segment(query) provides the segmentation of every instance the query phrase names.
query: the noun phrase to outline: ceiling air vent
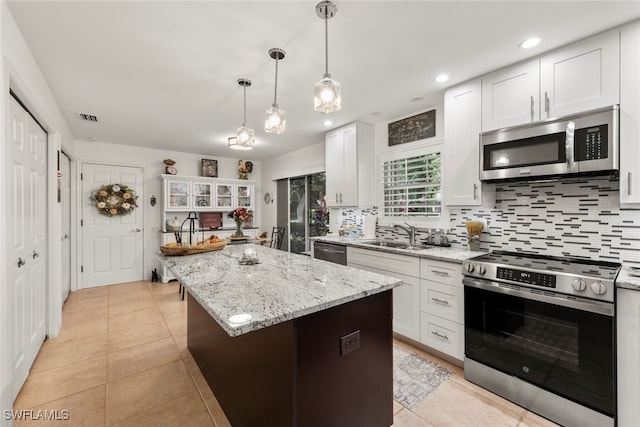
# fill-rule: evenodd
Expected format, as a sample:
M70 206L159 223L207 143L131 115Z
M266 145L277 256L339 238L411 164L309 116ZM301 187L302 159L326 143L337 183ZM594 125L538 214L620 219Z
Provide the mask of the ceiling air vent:
M79 119L84 121L93 122L98 122L98 120L97 116L89 114L83 113L76 113Z

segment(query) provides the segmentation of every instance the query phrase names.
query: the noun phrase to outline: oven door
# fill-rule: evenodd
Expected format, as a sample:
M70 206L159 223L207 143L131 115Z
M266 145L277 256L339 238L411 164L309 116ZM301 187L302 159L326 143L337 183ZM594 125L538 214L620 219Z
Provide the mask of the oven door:
M613 304L584 299L568 298L562 295L465 277L463 282L465 295L465 357L509 375L515 376L538 387L604 414L613 417L615 412L615 338Z

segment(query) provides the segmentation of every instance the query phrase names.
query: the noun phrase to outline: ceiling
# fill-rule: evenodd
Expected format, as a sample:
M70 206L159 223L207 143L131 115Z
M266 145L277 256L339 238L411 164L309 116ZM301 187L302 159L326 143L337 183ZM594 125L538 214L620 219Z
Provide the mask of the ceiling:
M328 116L313 111L313 85L324 73L324 23L315 13L315 1L46 1L7 1L8 6L51 88L75 138L236 158L238 153L227 148L227 137L234 135L243 118L243 92L236 80L245 76L254 82L247 90L247 125L256 131L255 149L243 156L259 161L308 145L322 142L325 131L358 119L372 124L392 120L442 102L443 88L640 17L640 1L496 1L337 1L338 13L329 23L329 73L342 84L343 109ZM287 111L287 130L281 135L266 134L263 127L265 110L273 104L275 63L267 51L275 46L286 50L286 57L279 63L277 103ZM543 38L540 46L525 51L517 45L532 34ZM98 123L81 122L76 113L97 115ZM452 77L445 84L434 82L434 77L443 71ZM327 118L334 122L329 128L322 124Z

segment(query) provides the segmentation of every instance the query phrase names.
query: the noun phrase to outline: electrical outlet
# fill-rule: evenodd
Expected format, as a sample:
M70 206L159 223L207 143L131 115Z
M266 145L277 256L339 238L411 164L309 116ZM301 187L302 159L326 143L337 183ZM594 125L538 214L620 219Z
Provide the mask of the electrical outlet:
M340 355L345 355L354 351L360 348L360 329L347 335L340 337Z

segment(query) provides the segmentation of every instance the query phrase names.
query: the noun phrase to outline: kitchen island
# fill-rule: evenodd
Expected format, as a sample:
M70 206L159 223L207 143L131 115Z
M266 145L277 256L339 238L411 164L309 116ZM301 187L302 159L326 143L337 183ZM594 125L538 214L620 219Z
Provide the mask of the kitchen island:
M387 427L393 423L392 331L392 288L403 283L397 279L255 245L229 246L221 251L182 257L159 257L188 290L188 347L204 376L233 426L346 426L359 425ZM249 246L256 250L260 263L255 265L240 265L241 254Z

